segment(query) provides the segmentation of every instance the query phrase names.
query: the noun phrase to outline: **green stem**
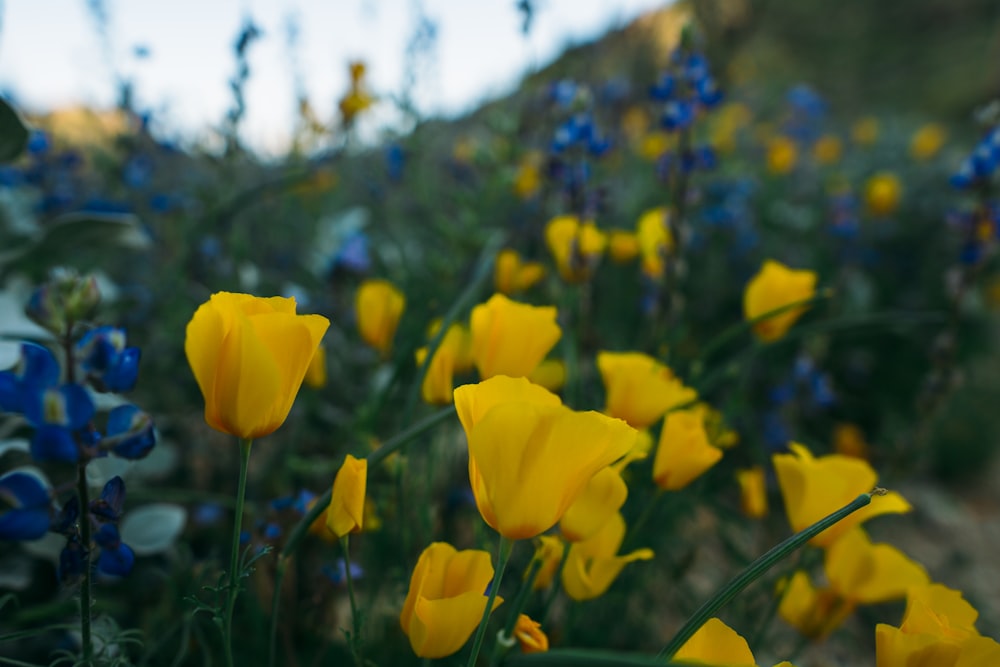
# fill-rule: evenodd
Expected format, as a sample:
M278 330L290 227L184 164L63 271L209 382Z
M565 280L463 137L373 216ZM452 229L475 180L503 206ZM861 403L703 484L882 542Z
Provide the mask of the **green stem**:
M839 521L870 503L873 494L884 495L885 490L876 488L872 492L861 494L852 502L775 546L752 563L738 575L724 586L695 612L662 650L658 653L657 658L672 658L683 645L720 609L749 585L760 577L775 564L804 545L811 539Z
M752 330L755 325L766 320L789 311L810 306L833 296L833 290L826 289L818 292L808 298L790 303L764 313L748 320L744 320L730 326L717 336L708 342L692 365L692 373L696 376L701 374L707 362L718 350L722 348L745 332Z
M563 552L559 563L553 575L553 582L548 596L543 604L542 613L539 621L543 626L546 622L549 614L560 589L560 584L561 576L567 562L571 545L567 543L563 542Z
M651 517L658 502L665 493L664 489L658 489L654 495L648 501L639 516L633 524L629 526L625 537L622 542L623 546L630 544L630 540L640 533L641 530Z
M433 427L451 417L455 415L455 407L451 405L442 408L436 412L429 415L406 430L387 440L376 450L366 456L370 469L404 446ZM295 553L313 523L326 509L331 501L332 491L332 485L323 495L319 497L310 509L294 527L279 555L285 559Z
M403 411L403 423L408 423L421 393L424 380L435 354L452 323L456 321L480 291L483 284L491 277L495 258L505 240L505 235L496 232L487 241L477 261L477 268L473 277L442 319L437 333L429 343L424 361L419 368Z
M87 667L93 666L93 646L91 632L91 609L92 603L91 596L92 572L91 561L91 526L89 508L89 490L86 475L86 468L87 462L83 461L77 465L77 495L81 514L79 519L80 539L83 550L83 574L80 589L80 600L79 604L81 639L81 649L83 664Z
M355 596L351 566L349 547L349 535L345 535L338 540L344 554L345 572L352 616L352 633L350 639L351 652L358 667L364 667L363 648L361 638L361 628L362 624Z
M288 557L279 555L274 583L274 590L272 598L269 640L269 658L268 663L269 667L273 667L276 663L276 652L278 621L282 586L288 563Z
M490 587L490 591L482 617L476 633L471 653L466 667L474 667L481 649L487 626L506 566L513 548L514 541L501 535L498 546L498 563L495 575Z
M508 619L501 636L505 642L513 642L513 633L520 615L531 593L537 575L543 563L542 559L534 558L531 562L520 590L509 612ZM490 667L496 667L511 645L498 640L494 647L490 662Z
M232 544L230 557L229 578L226 606L223 621L223 630L224 650L227 667L233 667L232 638L232 622L236 599L238 598L241 574L239 570L239 552L246 483L252 439L240 439L240 446L241 460L235 512Z

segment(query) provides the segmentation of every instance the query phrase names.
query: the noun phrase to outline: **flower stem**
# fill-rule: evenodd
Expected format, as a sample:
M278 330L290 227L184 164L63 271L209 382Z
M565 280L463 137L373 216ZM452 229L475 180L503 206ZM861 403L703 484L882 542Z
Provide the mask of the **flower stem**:
M92 570L91 563L91 527L89 509L89 492L86 474L87 461L81 461L77 467L77 492L79 505L81 513L79 523L80 539L83 550L83 575L80 587L80 601L79 610L80 614L81 648L82 659L84 667L93 667L93 647L91 633L91 608L92 604L91 595Z
M873 494L884 495L884 489L876 489L871 492L862 494L849 504L780 543L758 558L733 579L724 586L695 612L662 650L658 653L657 657L669 659L720 609L750 584L759 578L775 564L805 544L814 537L839 521L870 503Z
M226 606L223 621L223 630L224 650L227 667L233 667L232 640L232 622L236 599L238 597L241 574L239 570L239 552L246 483L252 439L241 439L240 444L241 460L235 512L232 544L230 557L229 578Z
M364 667L363 649L361 637L362 622L355 596L349 549L349 535L345 535L338 540L344 554L345 574L348 589L352 618L352 631L350 639L351 652L358 667Z
M567 562L571 545L563 542L563 552L556 570L553 575L550 593L544 602L539 622L543 625L545 624L554 602L560 589L560 584L561 576Z
M488 623L507 563L511 554L514 541L508 538L500 536L498 548L498 557L496 573L490 587L490 591L480 624L477 630L467 667L474 667L478 658L482 645Z
M279 555L275 577L271 609L269 649L269 658L268 663L269 667L274 667L276 658L276 652L278 621L278 615L281 597L281 590L288 562L288 558L283 555Z
M534 558L531 562L523 583L513 604L509 610L509 615L501 636L506 640L513 642L512 636L519 617L532 591L535 579L542 565L542 559ZM505 644L499 640L494 647L490 662L490 667L495 667L499 665L501 659L511 644Z

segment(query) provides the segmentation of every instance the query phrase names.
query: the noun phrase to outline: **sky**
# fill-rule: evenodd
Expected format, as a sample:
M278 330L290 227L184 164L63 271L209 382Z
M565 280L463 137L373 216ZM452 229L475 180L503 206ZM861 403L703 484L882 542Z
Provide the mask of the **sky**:
M137 109L152 111L157 122L153 129L174 139L207 140L233 103L229 83L237 68L232 44L249 17L263 34L249 51L250 79L245 91L247 110L241 137L255 150L276 155L287 147L296 112L296 86L304 89L320 119L333 118L337 100L348 87L348 61L359 59L368 63L368 88L383 99L403 90L407 47L422 15L436 24L436 37L420 71L414 91L415 106L425 115L450 115L473 108L480 100L510 91L524 73L551 61L569 44L588 40L667 3L663 0L535 0L535 17L530 34L525 38L514 0L169 0L0 0L0 89L25 110L37 112L81 104L96 108L110 108L116 101L116 75L132 80ZM102 38L90 6L103 4L107 18L107 38ZM379 123L392 124L391 104L379 104ZM289 48L289 25L297 26L298 40Z

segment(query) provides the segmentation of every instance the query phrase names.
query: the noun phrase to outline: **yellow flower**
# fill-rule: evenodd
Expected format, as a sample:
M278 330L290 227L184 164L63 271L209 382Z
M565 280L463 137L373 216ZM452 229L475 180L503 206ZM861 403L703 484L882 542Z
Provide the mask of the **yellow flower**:
M360 61L354 61L348 64L351 81L349 90L339 102L339 106L344 124L348 125L352 124L356 116L368 109L376 100L364 90L363 81L366 70L365 64Z
M974 625L979 613L962 597L961 593L938 584L932 584L911 589L908 594L907 605L903 620L899 628L880 623L876 628L876 667L984 667L1000 664L1000 644L990 638L981 636Z
M527 539L546 531L559 521L593 476L630 450L636 431L623 422L595 412L576 412L562 405L558 397L522 378L497 376L475 385L465 385L454 390L455 405L468 441L470 482L477 505L486 523L508 539Z
M515 192L520 198L525 200L534 198L539 192L541 188L541 180L540 167L542 160L541 154L534 150L526 155L519 166L515 177L513 186Z
M367 459L358 459L348 454L334 480L330 504L326 513L326 525L328 530L339 537L358 532L362 529L366 495L367 471Z
M871 146L876 142L880 129L879 122L875 117L867 116L857 121L852 127L851 133L853 141L857 144L864 146Z
M816 273L806 270L794 270L774 260L767 260L759 271L748 284L744 292L744 315L747 320L754 320L768 313L792 304L810 299L814 296L817 277ZM770 342L780 339L809 306L801 306L776 314L752 325L754 332L761 341Z
M477 627L486 608L487 597L484 593L494 574L490 556L486 551L474 550L458 551L448 543L436 542L428 546L422 553L412 574L409 588L400 617L402 627L416 656L427 658L439 658L448 656L460 650ZM503 600L498 596L494 604L494 610Z
M723 452L709 443L701 417L691 410L668 412L663 425L653 466L653 477L656 484L663 490L675 491L684 488L718 462L722 458Z
M784 593L779 610L781 616L805 636L815 638L824 637L838 627L859 604L875 604L905 597L911 588L925 586L931 582L923 567L889 544L872 544L862 528L854 527L828 548L825 555L825 570L828 586L822 589L815 589L804 572L797 572Z
M545 268L539 262L523 262L517 251L510 249L504 249L496 256L494 276L495 287L498 292L509 295L528 290L545 276Z
M861 459L867 459L869 449L865 439L864 434L858 426L848 423L840 423L835 426L833 437L833 447L835 452L842 455Z
M701 402L690 408L702 418L709 441L714 446L723 449L730 449L739 443L739 436L737 432L727 427L722 414L707 403Z
M757 519L765 517L768 512L768 507L765 472L762 466L754 466L748 469L738 470L736 476L741 493L741 509L746 516Z
M673 147L676 143L675 139L670 133L660 130L654 130L644 134L640 140L638 146L638 151L639 156L648 161L656 161Z
M609 234L609 240L608 251L613 261L619 264L624 264L629 262L635 258L639 253L639 243L636 234L623 230L612 230Z
M623 419L637 429L644 429L652 425L669 410L698 398L696 392L682 383L669 368L646 354L635 352L598 352L597 363L605 387L606 397L605 413Z
M533 556L533 560L539 560L541 564L533 583L532 590L543 590L548 588L552 582L567 546L562 539L554 535L539 535L539 541Z
M875 216L884 217L892 214L897 210L902 196L902 186L897 176L890 172L879 172L869 178L865 186L865 200L867 209Z
M185 352L205 401L205 420L215 429L245 439L253 439L272 433L285 421L306 373L329 323L327 319L318 315L296 315L294 298L261 298L250 295L220 292L198 308L186 328Z
M923 161L931 159L937 154L944 144L946 139L947 134L945 128L939 124L935 123L928 123L919 128L912 138L910 146L910 154L914 159Z
M833 135L824 135L817 140L813 146L813 156L817 163L824 165L828 165L833 164L840 160L842 153L842 144L839 138Z
M546 227L545 233L546 243L562 278L569 283L583 282L589 278L599 262L607 243L607 236L600 231L592 221L581 223L578 217L570 215L553 218Z
M561 329L556 323L556 307L538 307L513 301L500 294L495 294L487 303L476 306L472 311L470 318L472 357L481 377L485 379L498 375L521 377L529 375L540 363L561 337Z
M861 494L870 492L876 485L878 475L866 461L835 454L814 458L807 448L800 444L791 443L792 453L773 455L773 462L791 527L797 533L851 502ZM851 528L875 516L890 513L904 513L911 509L909 503L897 492L890 492L883 496L873 498L870 504L849 515L812 539L811 544L827 548Z
M718 667L756 667L756 661L745 639L717 618L710 618L675 654L672 659L673 663L717 666ZM773 667L795 667L788 661L783 661Z
M451 325L441 341L429 366L421 388L422 400L433 405L446 405L452 402L453 382L454 374L468 370L464 362L470 355L471 340L468 330L458 323ZM423 364L427 354L427 347L416 350L416 362L418 366ZM435 336L440 323L431 330L431 337Z
M771 173L781 175L789 173L794 168L798 158L798 150L794 141L788 137L779 135L774 137L768 141L766 158L768 169Z
M355 302L355 312L360 335L365 342L380 352L383 357L387 357L391 349L394 336L405 307L405 297L391 282L379 279L365 280L357 290Z
M545 359L529 374L528 379L533 383L541 386L553 392L559 391L564 386L566 379L566 371L565 364L562 360L556 359Z
M315 389L320 389L326 386L327 380L326 351L325 346L320 345L317 349L306 371L304 378L305 384Z
M654 556L653 551L647 548L637 550L622 556L617 555L626 531L625 520L616 512L595 535L586 540L571 544L562 575L563 586L568 596L577 601L589 600L604 594L627 564L639 560L651 560Z
M541 624L533 620L525 614L519 614L514 630L514 635L520 646L522 653L534 653L549 651L549 641L547 636L541 629Z
M578 542L593 536L614 515L619 511L627 498L628 490L619 470L609 466L596 474L588 483L582 492L570 506L560 522L560 530L567 541Z
M644 275L653 279L661 278L665 272L665 265L667 257L671 254L674 248L674 241L669 224L670 211L664 206L645 211L638 221L636 234L641 258L641 269Z

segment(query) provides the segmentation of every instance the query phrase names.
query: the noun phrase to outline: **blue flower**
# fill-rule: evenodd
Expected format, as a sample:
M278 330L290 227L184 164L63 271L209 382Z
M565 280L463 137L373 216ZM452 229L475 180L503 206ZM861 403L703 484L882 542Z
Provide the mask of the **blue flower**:
M111 449L117 456L128 459L140 459L148 455L156 443L155 433L152 420L149 415L135 406L130 404L116 407L109 412L106 430L107 439L113 443Z
M104 574L114 576L124 576L130 573L134 565L135 555L132 549L121 541L117 526L113 523L106 523L100 527L94 538L101 550L97 563L97 570Z
M21 356L12 370L0 372L0 408L9 412L24 413L26 403L32 402L26 399L45 389L56 386L59 382L61 371L59 364L49 349L35 343L25 342L21 344Z
M345 559L339 558L331 565L323 565L322 570L323 574L329 578L334 584L339 586L346 584L347 569ZM350 566L351 580L357 580L363 577L364 572L361 566L356 563L352 562Z
M23 472L11 472L0 477L0 498L11 507L0 514L0 540L32 540L40 538L50 529L50 502L49 491L39 478L31 474Z
M77 345L83 369L99 391L123 392L131 390L136 383L141 352L138 347L126 347L126 335L124 329L108 326L104 326L90 331L82 337Z
M100 520L113 522L117 522L120 518L124 503L125 493L125 486L121 476L115 476L105 484L100 497L90 502L90 513Z

